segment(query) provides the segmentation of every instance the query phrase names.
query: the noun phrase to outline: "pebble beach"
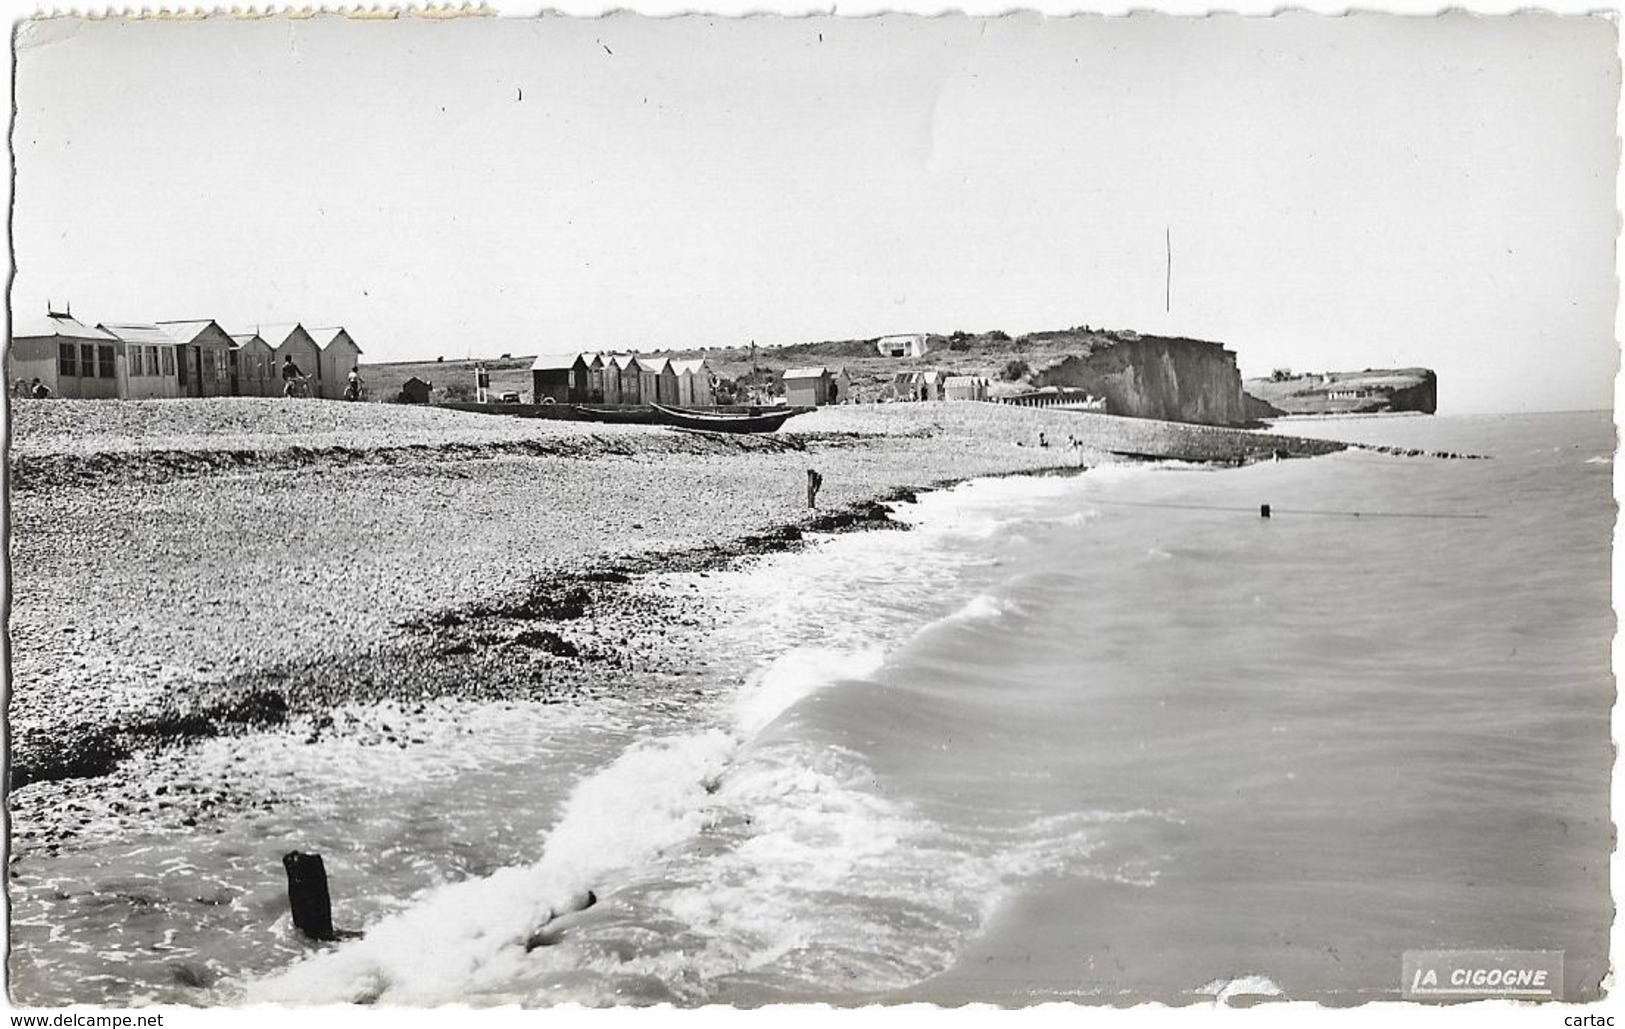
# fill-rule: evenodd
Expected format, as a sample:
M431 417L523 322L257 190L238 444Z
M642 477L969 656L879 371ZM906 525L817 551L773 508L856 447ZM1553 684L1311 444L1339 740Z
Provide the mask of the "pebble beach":
M22 848L55 846L104 810L115 818L195 820L234 802L228 795L182 803L153 796L119 774L132 755L173 750L200 738L259 731L373 734L399 746L384 718L333 713L455 698L578 703L622 689L681 689L682 662L714 616L704 596L658 596L637 587L641 572L674 568L703 571L801 544L808 533L895 527L886 514L922 490L979 476L1067 472L1132 455L1226 462L1323 453L1337 445L1250 432L980 404L915 404L828 408L798 416L771 436L737 436L644 426L544 421L389 405L219 399L125 403L62 401L13 403L11 423L11 780L15 839ZM807 507L806 470L823 476L816 509Z

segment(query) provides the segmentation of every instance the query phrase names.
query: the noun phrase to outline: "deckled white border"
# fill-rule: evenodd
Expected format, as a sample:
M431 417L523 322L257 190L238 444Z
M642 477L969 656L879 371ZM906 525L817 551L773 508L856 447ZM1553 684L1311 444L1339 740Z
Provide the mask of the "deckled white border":
M750 1011L714 1008L582 1010L563 1006L532 1011L497 1009L320 1008L303 1010L150 1008L130 1013L165 1015L165 1029L224 1025L268 1029L343 1026L347 1029L443 1029L465 1019L511 1029L646 1026L698 1029L753 1027L768 1021L798 1029L831 1026L889 1029L918 1022L951 1029L1018 1023L1021 1029L1076 1029L1082 1020L1109 1025L1246 1023L1247 1029L1294 1029L1307 1023L1353 1027L1460 1029L1512 1025L1559 1029L1567 1016L1612 1016L1615 1027L1625 1029L1625 991L1616 972L1606 983L1611 999L1589 1006L1492 1001L1443 1007L1396 1003L1369 1003L1353 1009L1326 1009L1310 1003L1268 1004L1243 1010L1200 1004L1174 1009L1148 1003L1127 1009L1056 1004L1010 1011L980 1005L951 1009L924 1006L835 1009L820 1005ZM1459 10L1490 17L1532 10L1569 15L1603 14L1620 23L1625 0L1603 5L1576 0L1553 0L1535 7L1517 0L1475 0L1467 5L1405 0L1359 5L1311 0L1281 7L1262 0L1234 0L1221 6L1190 0L1163 0L1155 4L1107 0L1086 4L1056 0L1035 0L1015 6L995 0L846 0L832 5L795 0L702 0L694 5L671 0L634 0L621 4L565 0L539 5L507 0L444 4L120 4L59 6L23 0L0 0L9 25L34 16L171 17L184 21L206 15L253 18L337 14L363 19L386 18L531 17L543 14L594 17L623 10L662 18L693 13L721 16L808 15L866 16L884 13L991 16L1030 11L1052 16L1153 14L1266 16L1291 9L1336 17L1361 11L1426 17ZM1613 571L1616 619L1622 608L1625 537L1616 519ZM1616 912L1620 909L1625 867L1616 844L1611 870ZM1616 968L1625 952L1625 921L1617 913L1610 942ZM1614 826L1625 826L1619 763L1615 760ZM1625 741L1625 715L1617 702L1612 717L1616 755ZM1612 649L1616 684L1625 665L1625 642L1617 632ZM1616 429L1625 399L1625 375L1615 381ZM7 63L5 110L11 111L14 63ZM1625 335L1625 323L1616 294L1616 340ZM1615 501L1625 509L1616 451ZM114 1014L110 1009L80 1008L82 1014ZM1616 280L1624 256L1616 244ZM1616 167L1616 198L1625 181ZM1625 136L1625 117L1620 117L1617 138ZM0 1014L12 1010L0 996Z
M1625 4L1556 0L1536 5L1512 0L1472 0L1466 4L1419 0L1387 0L1381 3L1351 3L1316 0L1274 5L1264 0L1234 0L1228 3L1204 3L1197 0L1164 0L1150 5L1140 0L1098 0L1092 3L1044 0L1013 4L999 0L850 0L823 4L802 0L704 0L687 4L673 0L630 0L621 4L579 0L527 3L516 0L469 0L465 2L384 4L366 0L356 3L197 3L153 2L90 4L31 3L26 0L3 0L0 4L14 21L26 16L165 17L188 19L202 16L301 17L332 15L363 17L527 17L549 14L591 18L620 11L662 17L692 14L723 16L777 15L858 17L889 13L990 16L1029 12L1058 16L1102 14L1112 16L1159 13L1189 16L1236 14L1259 17L1299 10L1330 16L1372 12L1426 17L1457 11L1489 16L1535 11L1571 15L1618 15Z

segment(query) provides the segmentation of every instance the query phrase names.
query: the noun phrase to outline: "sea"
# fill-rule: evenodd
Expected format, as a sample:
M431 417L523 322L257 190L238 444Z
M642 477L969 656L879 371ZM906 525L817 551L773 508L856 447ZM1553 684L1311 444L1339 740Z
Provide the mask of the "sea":
M721 572L656 574L638 588L715 595L724 615L671 690L574 705L437 703L391 715L401 746L271 732L141 759L130 773L175 785L223 781L279 801L224 812L203 828L86 833L52 859L27 851L12 864L10 986L15 1003L623 1005L1191 1003L1261 997L1349 1004L1399 999L1404 952L1453 948L1561 951L1565 1000L1595 1000L1608 967L1612 672L1611 556L1615 435L1609 412L1321 419L1281 423L1280 431L1485 459L1401 456L1367 450L1223 469L1173 463L1102 466L1072 475L974 480L896 506L907 530L837 534ZM360 937L310 944L291 927L280 855L294 848L322 853L331 881L335 923Z

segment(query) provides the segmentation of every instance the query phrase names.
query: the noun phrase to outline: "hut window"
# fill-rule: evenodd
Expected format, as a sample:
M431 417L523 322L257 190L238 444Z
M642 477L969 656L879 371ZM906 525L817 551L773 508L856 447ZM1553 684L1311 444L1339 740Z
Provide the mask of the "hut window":
M80 347L80 374L85 377L92 377L95 373L95 344L83 343Z
M113 345L99 345L97 350L98 356L98 366L99 376L104 379L116 379L115 362L115 351Z
M59 348L59 375L66 377L77 377L77 345L72 343L60 343Z
M162 373L166 376L171 376L175 374L175 356L173 348L166 347L162 351Z

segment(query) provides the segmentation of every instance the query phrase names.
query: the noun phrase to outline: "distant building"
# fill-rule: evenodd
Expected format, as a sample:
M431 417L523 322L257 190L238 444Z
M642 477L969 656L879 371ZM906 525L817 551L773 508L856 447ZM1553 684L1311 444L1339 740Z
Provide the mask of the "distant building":
M989 379L978 376L949 376L943 381L943 391L944 399L950 401L987 401L989 394Z
M122 345L113 335L103 330L85 325L67 314L53 312L36 320L17 319L12 324L11 344L7 352L8 374L13 385L18 379L28 384L37 377L55 396L73 398L115 398L120 396L118 366Z
M319 396L328 399L342 399L348 380L349 373L358 366L362 351L344 327L324 327L307 330L319 349Z
M876 343L877 352L884 357L902 358L907 357L924 357L929 351L928 335L924 334L905 334L882 337Z
M850 400L851 396L850 381L844 369L832 370L820 366L785 370L781 377L785 390L786 402L789 406L812 407L835 404Z
M397 403L414 404L428 404L433 385L415 376L407 379L403 384L397 399Z

